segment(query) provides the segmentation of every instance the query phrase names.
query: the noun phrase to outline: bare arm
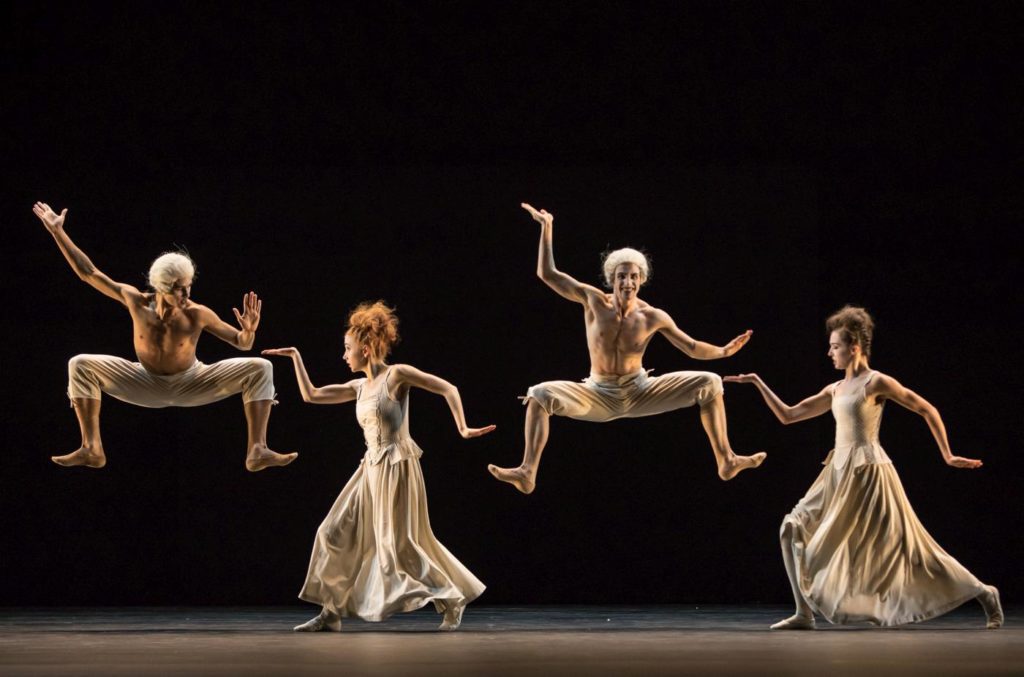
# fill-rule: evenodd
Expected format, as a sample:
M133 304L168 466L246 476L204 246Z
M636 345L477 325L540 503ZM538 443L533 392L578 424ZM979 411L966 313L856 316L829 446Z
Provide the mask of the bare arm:
M461 399L458 389L450 383L436 376L429 374L409 365L401 364L392 366L391 378L393 387L407 385L420 388L444 397L448 404L458 429L460 435L467 439L480 436L493 431L497 426L491 425L480 428L469 428L466 422Z
M805 420L819 416L830 410L832 397L831 386L827 386L818 393L803 400L794 406L787 405L767 386L757 374L741 374L736 376L725 376L722 381L734 383L751 383L755 385L771 410L781 422L785 425Z
M203 321L203 329L229 344L241 350L246 351L251 349L255 338L255 332L260 321L262 302L254 292L251 291L243 296L243 313L239 312L237 308L232 309L241 328L237 329L221 319L215 312L204 306L201 310Z
M867 395L872 396L878 396L895 401L902 406L918 414L924 418L938 446L944 462L953 467L973 469L981 466L982 462L977 459L970 459L954 455L951 450L944 425L937 409L925 399L913 391L899 383L895 378L876 372L876 376L869 385Z
M298 385L304 401L309 403L326 404L335 404L348 402L357 399L356 380L341 384L332 385L321 387L316 387L311 383L299 351L293 347L263 350L261 355L288 356L292 358Z
M116 282L97 269L88 256L77 247L65 232L63 227L67 211L66 207L58 216L46 203L38 202L33 206L33 211L53 237L63 255L79 278L105 295L127 306L130 300L138 300L142 295L138 289L130 285Z
M752 335L752 330L748 330L735 338L724 346L717 346L701 341L695 340L680 329L666 312L657 309L656 314L658 326L658 331L674 346L685 354L695 359L706 360L717 359L731 356L737 352L748 342Z
M569 300L584 304L586 303L588 294L601 294L600 289L581 283L572 277L558 270L555 266L553 255L553 215L542 209L538 211L527 203L520 204L541 226L541 234L538 253L537 274L539 278L560 295Z

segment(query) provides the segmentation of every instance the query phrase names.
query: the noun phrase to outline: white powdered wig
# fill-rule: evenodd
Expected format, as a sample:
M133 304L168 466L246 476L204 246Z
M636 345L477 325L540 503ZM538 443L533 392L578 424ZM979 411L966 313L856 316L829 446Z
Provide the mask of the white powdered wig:
M650 278L650 266L647 257L641 252L635 249L629 248L622 248L605 254L603 261L603 272L606 284L610 289L613 285L613 277L616 267L624 263L634 263L639 267L641 275L641 283L645 283Z
M183 280L193 280L195 273L195 266L193 262L187 255L177 252L166 252L153 261L148 276L148 280L151 287L158 292L169 294L174 283Z

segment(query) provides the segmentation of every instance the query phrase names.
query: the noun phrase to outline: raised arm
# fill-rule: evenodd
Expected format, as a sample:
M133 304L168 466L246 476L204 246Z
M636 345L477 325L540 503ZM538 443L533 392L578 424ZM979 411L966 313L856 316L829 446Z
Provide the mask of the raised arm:
M717 346L701 341L695 340L680 329L666 311L656 310L655 315L658 331L674 346L685 354L695 359L706 360L718 359L731 356L740 350L750 339L752 335L752 330L748 330L735 338L724 346Z
M541 233L538 253L537 276L551 288L566 299L580 303L586 303L588 294L593 293L598 294L602 293L597 288L582 283L557 269L553 257L553 215L543 209L538 210L526 203L520 204L541 226Z
M452 384L436 376L427 373L406 364L400 364L392 366L391 375L391 387L395 388L405 385L421 388L430 392L443 396L447 401L460 435L466 439L477 437L492 432L497 426L491 425L480 428L469 428L466 422L461 399L458 389Z
M734 376L725 376L722 381L734 383L751 383L755 385L771 410L782 423L786 425L819 416L830 410L832 397L831 386L827 386L818 393L805 399L794 406L787 405L767 386L757 374L742 374Z
M46 203L36 202L32 210L53 237L63 255L79 278L105 295L127 306L130 300L138 300L141 296L141 292L131 285L115 282L95 267L90 258L73 243L64 230L64 222L68 211L66 207L58 216Z
M982 466L982 461L954 455L951 450L944 425L937 409L925 399L910 389L905 387L894 378L877 372L876 376L869 385L867 392L869 396L878 396L895 401L902 406L918 414L924 418L938 446L944 462L953 467L972 469Z
M299 351L293 347L280 348L263 350L261 354L266 355L291 357L293 362L297 381L302 397L305 402L321 404L337 404L355 400L357 396L356 384L355 380L342 384L331 385L322 387L316 387L311 383Z
M260 321L262 302L254 292L250 291L243 298L243 313L236 308L232 308L240 328L236 328L224 321L212 310L204 306L200 310L204 330L231 345L241 350L250 350L254 342L256 330Z

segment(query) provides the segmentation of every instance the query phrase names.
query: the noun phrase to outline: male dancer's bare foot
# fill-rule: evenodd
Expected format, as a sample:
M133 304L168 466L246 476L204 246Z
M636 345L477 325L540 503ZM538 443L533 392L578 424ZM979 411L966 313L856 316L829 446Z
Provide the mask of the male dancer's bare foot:
M771 625L770 630L813 630L816 626L813 616L808 617L800 614L795 615Z
M289 464L298 457L296 453L281 454L273 451L263 444L252 445L247 455L245 463L246 468L251 472L257 472L266 468L284 466Z
M106 463L105 455L102 446L95 446L91 448L84 446L74 452L60 456L52 456L51 459L56 464L69 467L74 466L84 466L98 469L104 467Z
M749 456L741 456L733 454L731 458L723 464L719 466L718 473L721 479L725 481L732 479L743 470L755 468L761 465L766 457L766 452L759 452Z
M535 488L535 473L530 472L521 466L516 468L502 468L491 464L487 466L489 471L497 480L511 484L519 491L524 494L529 494L533 492Z

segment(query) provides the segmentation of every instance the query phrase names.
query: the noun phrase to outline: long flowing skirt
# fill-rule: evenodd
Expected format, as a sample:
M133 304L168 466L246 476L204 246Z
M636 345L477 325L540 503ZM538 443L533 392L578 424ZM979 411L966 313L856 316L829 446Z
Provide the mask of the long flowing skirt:
M449 604L469 603L483 592L486 587L436 539L430 527L423 477L418 459L411 458L392 464L386 460L376 464L362 463L342 491L317 531L306 580L299 597L344 617L355 616L368 621L380 621L395 613L414 610L432 602L440 613Z
M921 524L907 498L896 471L891 463L846 464L845 468L835 467L830 456L823 470L804 497L783 521L782 530L792 529L793 554L801 591L814 610L834 624L864 620L884 627L926 620L949 611L983 592L983 584L938 545Z

